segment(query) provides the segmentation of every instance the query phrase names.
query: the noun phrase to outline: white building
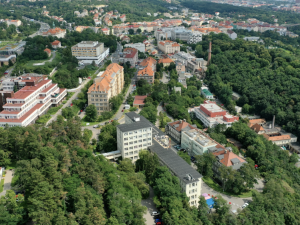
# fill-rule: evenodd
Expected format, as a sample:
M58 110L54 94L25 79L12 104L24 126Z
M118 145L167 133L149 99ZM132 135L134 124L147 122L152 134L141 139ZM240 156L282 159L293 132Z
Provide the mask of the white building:
M43 76L24 76L18 77L14 79L7 79L2 82L2 92L9 92L13 91L15 86L20 90L15 93L12 93L11 97L5 99L6 103L3 107L3 111L0 112L0 127L5 127L7 123L7 125L11 127L16 126L26 126L31 124L48 110L52 105L55 106L59 104L67 94L67 90L58 87L57 84L52 83L52 80L49 80Z
M139 152L143 149L147 149L147 147L152 145L152 128L150 124L145 122L140 119L139 115L137 115L132 119L126 115L125 118L125 124L118 125L117 128L117 147L121 152L122 157L125 158L129 158L134 161L136 161L137 160L139 156Z
M18 27L23 24L22 23L20 20L10 20L6 19L5 22L6 20L7 26L14 25L17 27Z
M176 53L173 55L173 59L174 58L179 61L183 63L186 67L188 61L192 61L190 60L195 59L195 56L193 56L188 53L181 51Z
M233 123L239 120L239 117L233 116L229 114L223 109L216 104L216 102L212 102L212 101L207 100L202 104L200 104L200 107L195 107L193 110L195 114L196 117L201 120L206 127L213 127L219 124L224 124L227 126L225 127L230 127Z
M125 44L125 48L134 48L141 52L145 53L145 44L143 43L133 43L129 44Z
M97 41L83 41L71 47L72 53L72 55L76 57L79 60L86 64L92 64L94 60L97 65L100 63L108 56L109 52L109 48L104 48L104 44Z
M190 156L201 155L202 155L208 151L208 148L216 146L217 144L214 140L209 137L203 132L202 132L198 129L194 129L190 130L181 132L181 147L187 150Z
M201 87L201 94L207 99L213 99L214 98L212 93L211 93L207 87Z

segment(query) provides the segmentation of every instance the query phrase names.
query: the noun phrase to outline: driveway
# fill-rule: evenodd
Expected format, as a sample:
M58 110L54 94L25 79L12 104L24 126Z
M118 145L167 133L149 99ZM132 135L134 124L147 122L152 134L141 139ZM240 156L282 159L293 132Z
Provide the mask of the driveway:
M163 74L163 78L161 79L162 83L166 84L170 81L169 80L166 76L167 76L167 74L164 70Z
M155 221L153 216L151 216L152 212L154 211L158 211L153 201L154 193L152 187L148 187L150 188L149 191L150 191L149 198L147 199L143 199L141 202L142 205L147 207L147 210L146 215L145 213L143 217L146 219L146 225L155 225Z
M201 194L206 193L211 195L209 196L215 196L219 194L225 199L228 203L231 202L231 210L243 209L241 207L247 202L252 201L252 197L246 198L242 198L230 196L226 195L216 191L211 188L206 184L202 180L202 185Z
M93 128L93 125L89 126L82 126L81 128L82 132L84 129L88 129L92 131L93 134L91 140L94 139L96 139L98 142L98 136L100 133L100 128Z
M75 91L74 95L64 104L62 108L55 113L46 124L46 126L57 119L57 116L62 114L62 109L67 107L70 106L70 105L74 99L76 99L78 94L80 93L82 88L85 86L88 81L90 81L90 79L87 79L83 81L80 88L79 89Z
M11 188L11 184L13 176L12 177L13 171L9 170L6 170L6 174L4 178L3 177L4 181L4 186L3 190L0 194L0 197L5 195L7 190L10 190Z
M52 61L55 57L56 56L56 52L53 51L51 52L52 56L50 59L45 61L41 63L36 63L32 65L35 66L45 65L46 62L52 62Z

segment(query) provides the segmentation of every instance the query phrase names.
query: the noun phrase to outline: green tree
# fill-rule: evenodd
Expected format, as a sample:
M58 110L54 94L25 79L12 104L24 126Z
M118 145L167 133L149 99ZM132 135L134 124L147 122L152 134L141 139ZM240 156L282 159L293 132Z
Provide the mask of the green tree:
M121 161L120 162L118 166L118 168L119 170L124 172L127 173L134 173L135 171L135 166L130 159L126 158Z
M88 106L87 107L85 111L86 113L86 120L91 122L95 122L97 119L97 117L98 113L96 108L94 104L93 106L92 104Z

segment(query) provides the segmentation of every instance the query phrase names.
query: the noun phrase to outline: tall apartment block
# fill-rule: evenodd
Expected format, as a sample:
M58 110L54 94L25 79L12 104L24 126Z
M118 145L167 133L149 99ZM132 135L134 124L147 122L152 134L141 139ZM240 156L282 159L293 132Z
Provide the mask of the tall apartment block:
M106 111L110 111L111 109L109 102L109 98L116 96L122 92L124 85L124 68L116 63L111 63L104 72L100 72L94 80L94 84L90 87L87 94L88 94L88 105L92 104L96 106L99 116L102 112Z
M44 76L33 74L28 74L12 79L7 79L2 82L2 88L0 91L0 101L3 110L0 113L0 127L5 127L7 123L7 125L11 127L16 126L26 126L32 124L52 106L56 106L61 103L64 98L67 94L67 90L60 88L50 80ZM14 93L14 89L17 89L18 91Z
M97 65L100 63L108 56L109 52L109 48L104 48L104 44L97 41L82 41L71 48L72 52L72 56L74 56L80 61L85 64L92 64L94 60Z

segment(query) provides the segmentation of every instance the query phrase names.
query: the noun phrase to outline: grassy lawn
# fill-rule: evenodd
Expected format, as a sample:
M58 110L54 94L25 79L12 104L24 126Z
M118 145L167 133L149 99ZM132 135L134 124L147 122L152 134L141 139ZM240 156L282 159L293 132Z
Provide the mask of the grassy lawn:
M4 186L4 179L5 178L1 179L0 188L0 194L3 190Z
M210 187L216 191L226 195L242 198L245 198L252 197L252 190L249 191L244 193L240 194L239 195L228 192L223 192L223 189L216 183L210 178L206 177L204 177L202 178L205 183Z
M52 115L54 115L57 111L63 107L62 103L60 106L50 108L47 113L47 114Z
M100 123L101 122L90 122L86 121L86 117L85 115L81 121L81 125L83 126L87 126L96 125ZM89 123L89 125L86 124Z
M0 48L6 46L6 45L16 43L13 41L0 41Z
M25 66L31 68L35 68L39 66L34 66L33 64L37 63L41 63L45 61L50 60L52 56L51 55L48 59L38 60L31 60L26 63ZM52 64L52 63L56 64L60 62L62 57L61 58L61 54L58 52L56 52L55 58L51 61L53 62L46 62L45 65L40 65L43 66L48 66L48 64ZM53 67L54 69L54 66Z

